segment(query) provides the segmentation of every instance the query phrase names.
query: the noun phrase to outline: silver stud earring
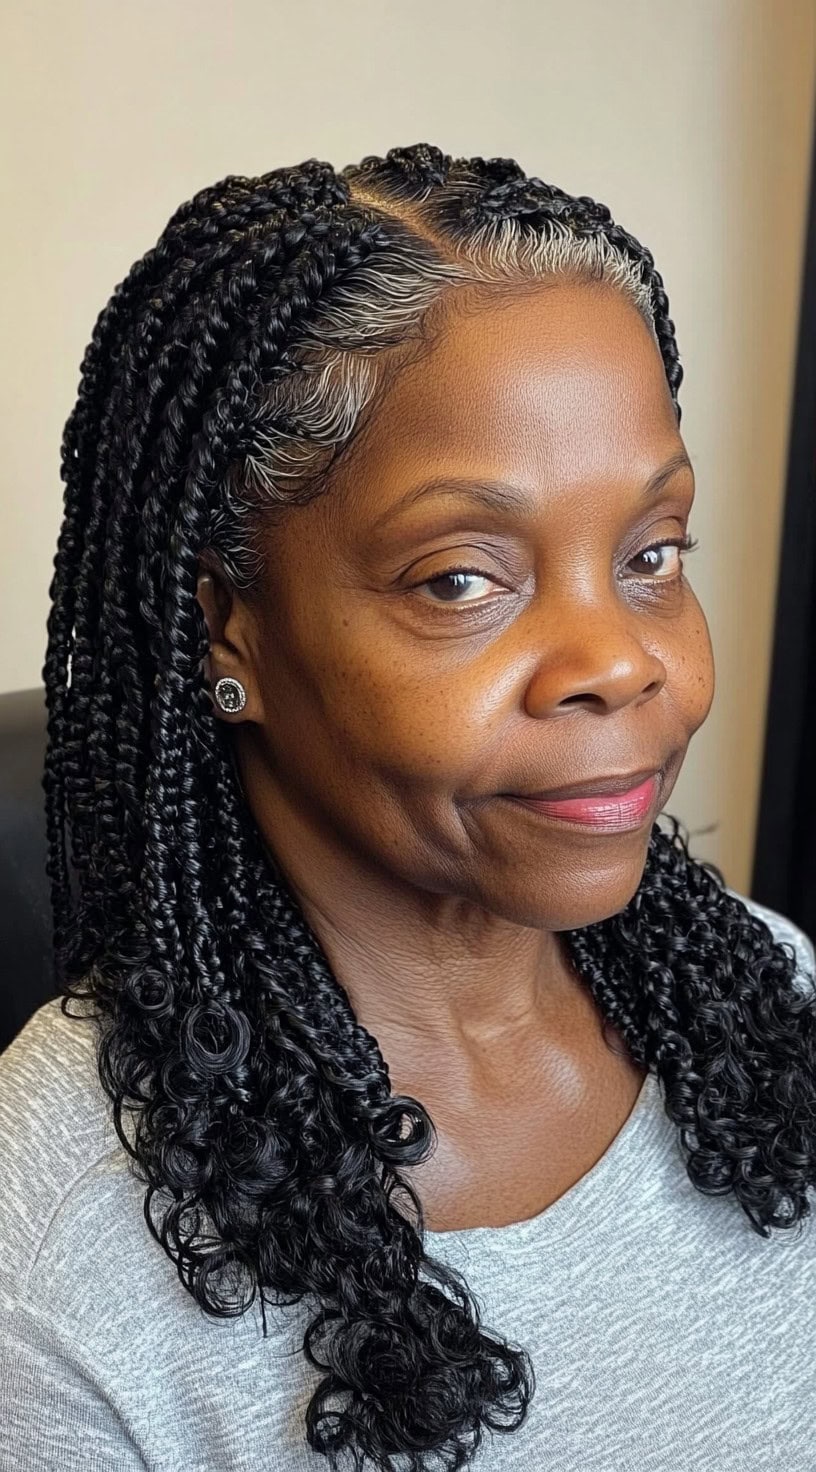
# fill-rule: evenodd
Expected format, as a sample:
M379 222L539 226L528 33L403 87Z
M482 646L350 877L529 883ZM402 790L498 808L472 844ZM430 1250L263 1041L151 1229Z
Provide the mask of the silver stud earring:
M230 713L238 712L244 708L247 698L245 689L240 681L231 677L222 677L217 682L214 688L214 697L221 710Z

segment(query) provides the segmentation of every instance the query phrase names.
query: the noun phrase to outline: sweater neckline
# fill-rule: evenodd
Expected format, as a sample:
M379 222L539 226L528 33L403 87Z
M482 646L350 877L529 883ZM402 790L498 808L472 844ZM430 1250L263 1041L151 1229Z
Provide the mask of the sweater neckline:
M677 1139L677 1129L665 1113L661 1088L656 1074L650 1070L645 1077L632 1109L620 1129L596 1163L556 1200L532 1217L500 1226L480 1226L442 1231L424 1230L427 1254L446 1258L450 1249L514 1251L547 1241L561 1241L584 1232L592 1232L608 1220L615 1201L624 1194L632 1178L660 1161Z

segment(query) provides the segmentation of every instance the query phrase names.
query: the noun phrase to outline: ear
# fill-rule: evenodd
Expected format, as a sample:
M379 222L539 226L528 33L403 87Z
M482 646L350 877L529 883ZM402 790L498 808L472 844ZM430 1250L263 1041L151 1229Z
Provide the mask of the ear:
M229 676L240 680L247 692L247 704L238 717L239 721L263 719L254 708L258 699L251 663L242 640L236 643L236 629L240 640L240 621L235 593L230 580L217 554L210 549L205 549L199 554L196 597L203 612L209 640L209 651L202 661L202 670L211 692L220 677ZM214 711L222 719L232 720L214 702Z

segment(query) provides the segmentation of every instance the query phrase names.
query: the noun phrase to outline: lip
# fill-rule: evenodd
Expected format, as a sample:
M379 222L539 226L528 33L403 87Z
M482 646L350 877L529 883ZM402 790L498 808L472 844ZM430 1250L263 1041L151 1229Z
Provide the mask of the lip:
M618 833L639 829L654 814L662 788L661 772L653 773L626 790L594 791L590 794L571 796L565 799L542 799L513 794L501 794L505 798L560 825L589 828L599 832ZM598 784L594 782L579 785L596 788ZM632 782L631 777L619 781Z
M567 785L561 788L531 793L507 793L502 795L549 803L587 797L604 797L629 793L640 786L651 777L657 777L660 773L661 768L649 768L627 773L595 778Z

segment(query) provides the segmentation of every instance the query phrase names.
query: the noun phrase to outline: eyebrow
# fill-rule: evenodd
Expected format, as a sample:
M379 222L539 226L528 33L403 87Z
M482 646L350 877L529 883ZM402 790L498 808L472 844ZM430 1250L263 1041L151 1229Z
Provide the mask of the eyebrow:
M458 495L466 497L491 510L508 511L530 510L533 502L528 494L517 487L501 481L446 477L437 477L414 487L389 508L374 522L372 530L377 530L398 513L428 496ZM694 470L687 453L683 450L678 452L649 477L642 490L642 499L650 499L657 496L669 480L681 469Z

